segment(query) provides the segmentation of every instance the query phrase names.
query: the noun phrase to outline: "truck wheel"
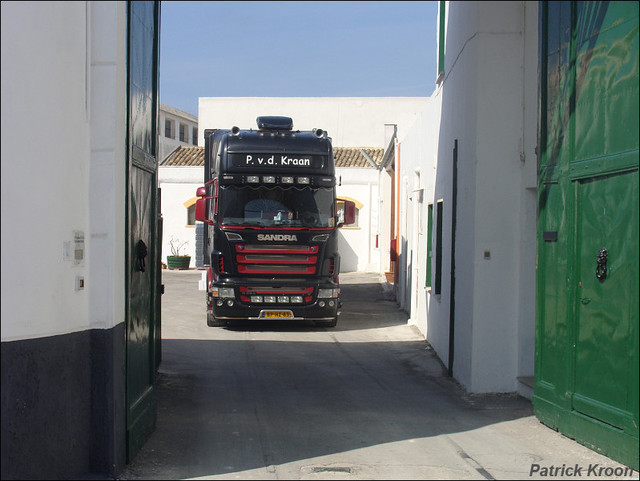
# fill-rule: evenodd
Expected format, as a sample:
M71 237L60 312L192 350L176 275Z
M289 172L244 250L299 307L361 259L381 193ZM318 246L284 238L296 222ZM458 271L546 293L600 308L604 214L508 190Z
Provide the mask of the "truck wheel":
M337 318L334 319L329 321L315 321L315 324L319 327L331 328L336 326L337 324Z
M207 312L207 325L210 327L222 327L227 325L227 323L225 320L221 320L214 317L213 312Z

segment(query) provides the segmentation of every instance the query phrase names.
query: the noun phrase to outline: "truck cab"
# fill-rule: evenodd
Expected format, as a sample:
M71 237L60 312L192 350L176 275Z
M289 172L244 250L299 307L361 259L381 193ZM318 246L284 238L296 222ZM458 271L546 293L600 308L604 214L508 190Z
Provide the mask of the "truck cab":
M355 206L346 200L344 212L336 212L335 171L331 140L323 130L295 131L290 117L257 117L258 129L205 130L205 162L204 185L197 190L196 219L205 224L204 259L208 271L207 294L207 325L223 326L234 320L310 320L323 327L336 326L340 310L338 226L354 222Z

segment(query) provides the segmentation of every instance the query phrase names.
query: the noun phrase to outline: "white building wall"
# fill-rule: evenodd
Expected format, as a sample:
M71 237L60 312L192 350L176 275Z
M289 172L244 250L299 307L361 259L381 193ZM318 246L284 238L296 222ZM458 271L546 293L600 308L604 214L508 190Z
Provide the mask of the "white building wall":
M172 254L170 242L173 236L179 243L188 242L181 250L180 254L191 256L191 267L195 267L196 256L195 245L195 226L187 226L187 208L184 204L195 197L197 188L204 185L203 167L188 167L172 166L158 168L158 181L161 192L161 206L163 222L162 257L162 261L166 263L166 257Z
M402 221L403 228L400 233L401 243L403 250L401 254L402 264L399 283L396 288L398 300L409 316L409 322L416 325L426 338L428 329L427 314L431 298L427 286L427 259L431 249L428 235L428 204L433 202L435 191L436 160L438 140L437 136L439 121L439 105L435 99L430 99L429 103L420 114L415 124L407 132L399 132L399 151L403 190L399 193L405 204L405 212Z
M183 146L198 145L198 141L193 142L193 129L198 129L198 119L187 113L167 105L159 104L159 148L158 157L159 161L163 160L179 146ZM173 131L170 137L165 136L165 121L170 119L173 123ZM184 141L180 141L180 124L186 125L186 136ZM203 134L198 131L197 133L198 137Z
M536 283L536 248L537 212L537 157L538 85L538 2L524 2L523 13L524 18L523 73L523 136L521 157L520 198L520 234L519 243L520 249L519 264L518 341L518 365L517 372L519 378L534 377L535 337L535 301ZM532 388L520 382L517 391L529 398L532 396Z
M522 4L514 2L499 6L500 16L491 8L481 8L479 18L481 33L478 37L477 105L476 172L474 275L477 280L473 293L473 323L481 323L482 327L473 329L473 365L479 367L473 371L470 387L473 391L516 391L517 347L520 228L520 156L523 134L522 116L523 80ZM514 59L518 60L518 68L513 69ZM494 19L501 23L491 24Z
M427 117L433 123L420 125L401 139L401 184L405 190L401 197L401 244L405 247L400 264L400 280L397 290L398 301L425 335L445 364L449 361L452 216L453 148L458 141L457 212L455 243L455 315L453 376L472 392L510 392L522 389L516 378L533 375L535 274L535 158L537 102L537 4L533 2L447 2L447 24L444 80L432 97ZM434 237L436 230L436 202L441 199L444 207L441 295L421 290L428 246L416 226L420 213L430 201L434 202ZM427 157L421 151L437 151L433 186L426 186L424 203L420 207L411 191L426 181L425 175L433 165L415 159ZM435 277L435 257L431 268Z
M125 121L124 28L126 24L125 4L106 6L102 3L68 2L2 2L2 341L48 336L113 325L124 318L123 256L124 220L124 137L118 129ZM68 260L64 253L74 255L74 231L84 235L84 255L81 261ZM85 289L76 291L76 277L84 277ZM29 22L15 21L27 17Z
M339 184L336 188L337 197L347 197L361 203L357 227L344 227L339 229L339 250L341 258L341 272L352 272L356 271L373 272L379 272L379 249L376 245L376 235L378 235L379 216L378 207L378 180L379 170L371 168L336 168L336 174Z
M399 128L408 129L415 121L419 113L428 101L427 97L237 97L200 97L198 117L200 128L204 130L212 128L229 129L234 125L244 129L257 129L256 118L262 115L279 115L293 118L295 130L310 130L314 128L323 128L332 139L334 146L345 147L369 147L382 146L384 139L384 124L397 124ZM204 145L203 138L199 138L199 145Z
M91 328L111 328L125 321L125 261L126 162L126 124L126 37L127 16L125 2L88 2L91 21L91 70L89 75L90 97L91 148L89 184L89 243L89 271L86 280L90 301L89 317Z
M457 302L455 308L457 323L456 335L454 376L467 387L471 370L471 342L473 311L473 303L469 301L474 285L473 258L475 225L475 217L471 209L475 201L475 175L476 161L473 147L476 135L477 90L475 86L477 63L477 45L474 32L468 26L476 11L476 2L466 2L456 8L447 3L447 28L444 82L434 93L433 97L440 114L436 171L434 193L434 236L437 228L436 208L438 200L443 202L442 242L442 283L440 295L431 290L428 312L428 340L444 363L448 364L450 334L449 330L451 245L452 235L452 170L454 141L458 138L458 186L456 280L457 297L467 302ZM434 257L433 268L434 282L436 266Z

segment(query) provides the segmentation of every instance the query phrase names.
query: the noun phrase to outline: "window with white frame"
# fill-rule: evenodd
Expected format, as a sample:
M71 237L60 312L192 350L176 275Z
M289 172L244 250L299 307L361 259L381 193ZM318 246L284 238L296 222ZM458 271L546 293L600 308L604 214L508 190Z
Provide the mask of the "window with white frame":
M442 247L443 237L443 200L438 200L436 203L436 225L435 258L435 280L434 292L437 296L441 294L442 282L442 255L443 251Z
M183 203L183 204L186 209L186 227L195 227L196 223L195 214L195 208L198 197L193 197L188 200Z
M195 204L193 204L193 205L187 208L187 226L195 226L196 222L195 215Z
M174 138L174 124L173 120L167 118L166 120L165 118L165 132L164 136L168 138Z

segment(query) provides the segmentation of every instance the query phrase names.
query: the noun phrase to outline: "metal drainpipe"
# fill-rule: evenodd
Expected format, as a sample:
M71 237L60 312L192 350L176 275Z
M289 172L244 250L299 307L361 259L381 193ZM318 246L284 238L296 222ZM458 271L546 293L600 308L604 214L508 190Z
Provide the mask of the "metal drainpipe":
M395 141L395 155L396 159L395 166L396 199L395 231L394 236L396 240L396 263L394 271L394 286L397 300L398 283L399 279L400 256L401 250L401 245L399 237L400 227L400 143L396 136Z
M454 348L455 320L455 247L456 233L457 211L457 181L458 143L458 139L454 139L452 177L452 225L451 248L450 288L450 308L449 331L449 345L448 368L448 376L453 378Z

